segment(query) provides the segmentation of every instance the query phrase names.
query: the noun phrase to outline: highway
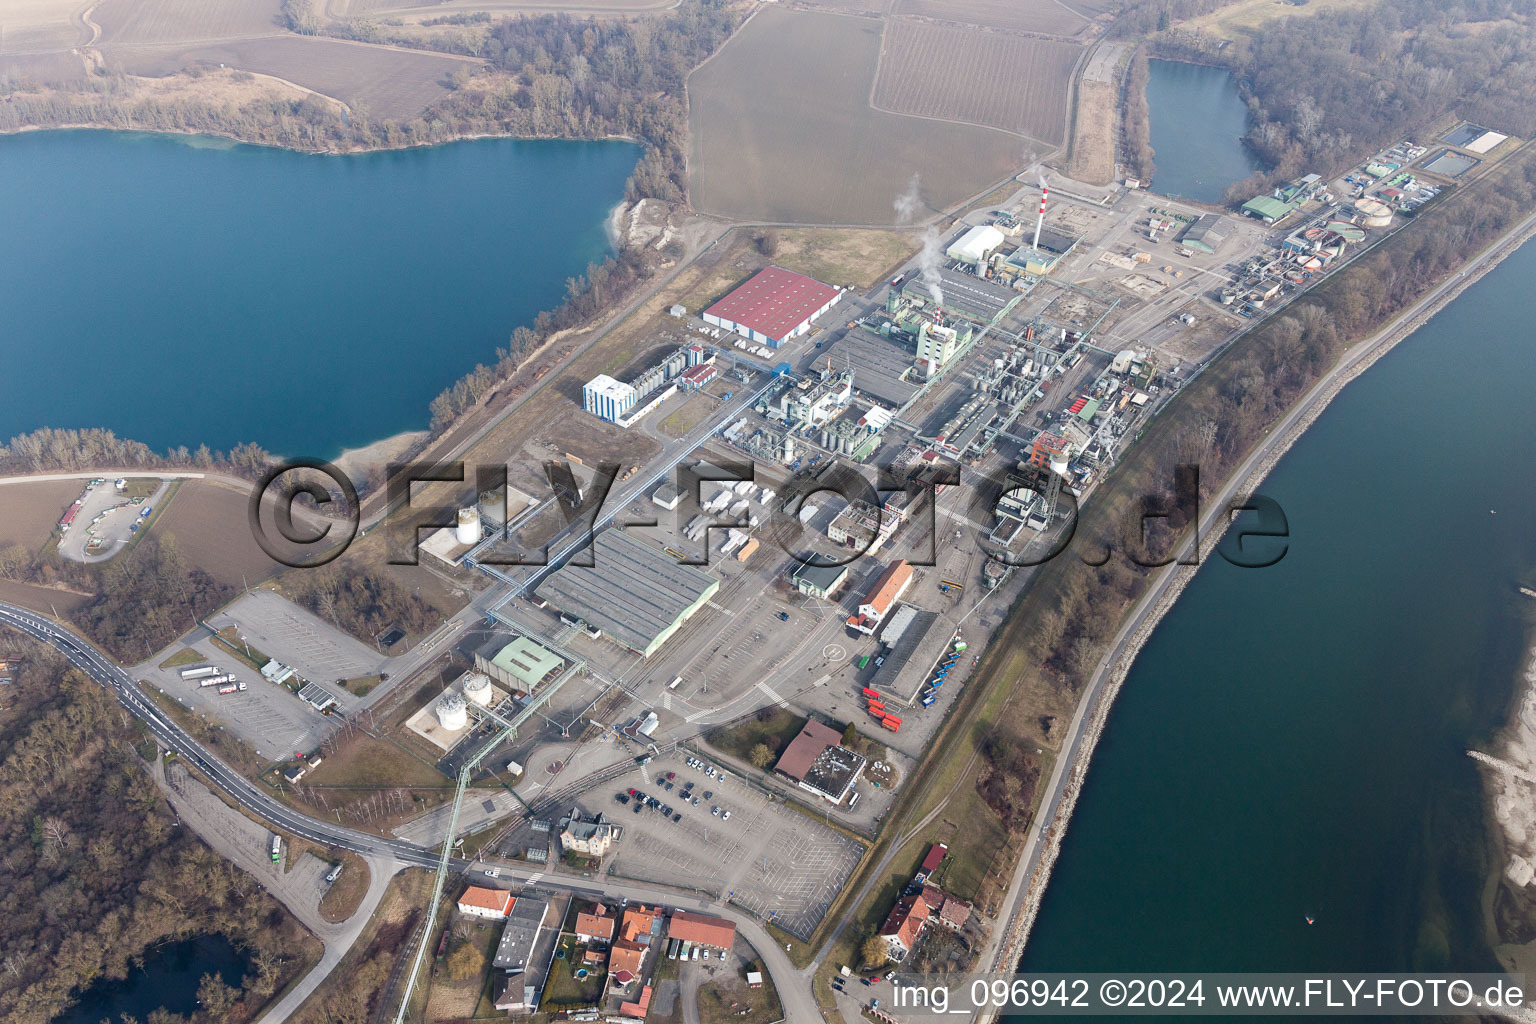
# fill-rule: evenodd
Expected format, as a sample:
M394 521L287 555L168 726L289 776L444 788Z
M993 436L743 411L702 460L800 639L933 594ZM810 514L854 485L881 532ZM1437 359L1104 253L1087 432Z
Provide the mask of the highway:
M279 830L321 844L370 856L391 857L404 863L435 868L439 857L430 850L412 843L376 836L312 818L277 801L219 759L162 712L125 671L80 636L45 617L14 605L0 603L0 622L53 647L79 669L115 694L121 704L146 725L163 748L172 750L193 765L245 809Z

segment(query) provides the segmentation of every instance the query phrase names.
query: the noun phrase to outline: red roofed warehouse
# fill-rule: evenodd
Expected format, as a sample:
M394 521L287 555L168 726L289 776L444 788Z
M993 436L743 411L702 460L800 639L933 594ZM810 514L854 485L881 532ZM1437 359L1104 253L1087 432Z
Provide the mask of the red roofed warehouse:
M704 311L702 317L705 322L734 332L754 341L778 348L787 341L806 332L813 321L839 300L840 290L805 276L771 265L761 271Z
M735 927L732 922L705 915L683 911L673 911L668 926L668 937L685 941L712 948L729 950L734 942Z

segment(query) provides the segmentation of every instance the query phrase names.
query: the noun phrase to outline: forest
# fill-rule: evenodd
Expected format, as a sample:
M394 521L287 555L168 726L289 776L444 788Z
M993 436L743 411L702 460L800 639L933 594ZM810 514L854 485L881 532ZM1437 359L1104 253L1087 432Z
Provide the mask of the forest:
M99 428L65 429L45 427L10 439L9 444L0 444L0 472L11 474L60 471L65 472L97 468L146 469L190 468L216 471L255 479L270 466L273 457L257 445L249 443L238 445L227 453L201 445L196 449L178 446L160 455L143 443L117 437L113 431Z
M424 632L437 621L437 615L427 602L389 577L357 566L348 560L339 560L318 568L291 573L284 577L284 583L299 604L367 643L394 625L410 634Z
M1267 21L1257 28L1246 46L1223 46L1211 36L1170 27L1165 19L1149 44L1154 56L1223 65L1234 69L1251 112L1246 142L1273 169L1234 186L1227 197L1238 202L1306 172L1336 173L1373 151L1456 116L1525 138L1536 132L1536 28L1530 23L1536 0L1474 0L1449 6L1437 0L1386 0L1370 5L1325 9ZM1204 12L1205 3L1187 0L1188 14L1177 0L1137 6L1116 24L1145 24L1159 10L1176 10L1174 19Z
M150 1015L151 1024L242 1024L320 955L319 945L247 874L230 864L174 821L136 746L153 756L136 723L104 690L77 672L48 649L28 643L15 683L5 688L5 709L0 712L0 915L0 1018L11 1024L47 1024L95 981L120 979L156 945L200 935L221 933L247 955L251 964L240 988L209 974L199 987L203 1005L191 1018L161 1012Z
M95 595L70 613L71 621L90 639L113 656L129 664L139 662L197 625L197 619L212 613L235 593L202 570L188 565L180 554L173 537L160 538L151 532L123 554L98 567L64 559L51 548L36 557L17 544L0 549L0 577L36 584L63 586Z

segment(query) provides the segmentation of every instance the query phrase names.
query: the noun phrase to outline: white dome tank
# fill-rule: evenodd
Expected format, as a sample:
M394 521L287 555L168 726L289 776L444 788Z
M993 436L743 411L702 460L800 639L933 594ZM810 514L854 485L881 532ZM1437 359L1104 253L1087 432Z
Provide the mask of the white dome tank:
M440 697L436 706L436 714L441 725L444 729L455 732L463 729L467 724L467 707L465 699L457 693L449 692Z
M488 707L492 701L493 693L490 679L484 673L475 672L464 675L462 682L462 691L465 698L483 707Z
M463 508L457 511L456 539L459 544L477 544L481 539L481 529L478 511L474 508Z

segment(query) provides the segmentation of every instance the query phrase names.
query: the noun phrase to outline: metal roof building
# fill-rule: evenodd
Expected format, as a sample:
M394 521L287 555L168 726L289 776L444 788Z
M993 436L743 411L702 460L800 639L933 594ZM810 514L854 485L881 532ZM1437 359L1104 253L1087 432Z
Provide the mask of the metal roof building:
M1268 195L1255 197L1242 205L1243 214L1262 220L1267 224L1272 224L1282 220L1293 212L1297 204L1289 203Z
M889 618L880 638L887 647L884 663L867 684L887 697L910 706L915 704L941 654L948 645L951 632L937 627L939 615L935 612L918 609L908 615L904 609L914 606L901 606Z
M956 239L948 248L945 253L948 258L975 265L984 261L1006 241L1006 237L1001 230L991 225L973 226Z
M862 325L848 331L826 350L835 365L849 365L857 367L853 386L856 391L901 411L921 389L921 383L907 380L906 375L912 368L912 350L908 348Z
M790 339L806 332L813 321L839 300L842 291L808 277L771 265L760 271L726 296L706 309L702 315L705 322L734 332L750 339L777 348Z
M592 543L590 566L567 564L540 583L534 593L561 611L608 633L618 643L645 656L651 655L719 590L720 579L696 567L680 563L666 552L615 527L600 532Z
M544 682L565 663L563 659L528 637L518 636L505 643L503 634L475 653L476 669L511 688L532 691Z
M507 921L498 944L493 963L493 968L515 974L527 971L532 951L548 909L547 903L528 896L516 896L507 914Z
M944 301L937 303L929 286L920 275L914 275L902 287L901 298L918 301L925 306L937 306L988 326L1003 318L1023 297L1023 292L973 275L941 267L938 271L939 287Z
M1222 217L1214 213L1208 213L1200 216L1183 234L1181 242L1185 247L1206 253L1214 253L1224 241L1228 233L1227 227Z

